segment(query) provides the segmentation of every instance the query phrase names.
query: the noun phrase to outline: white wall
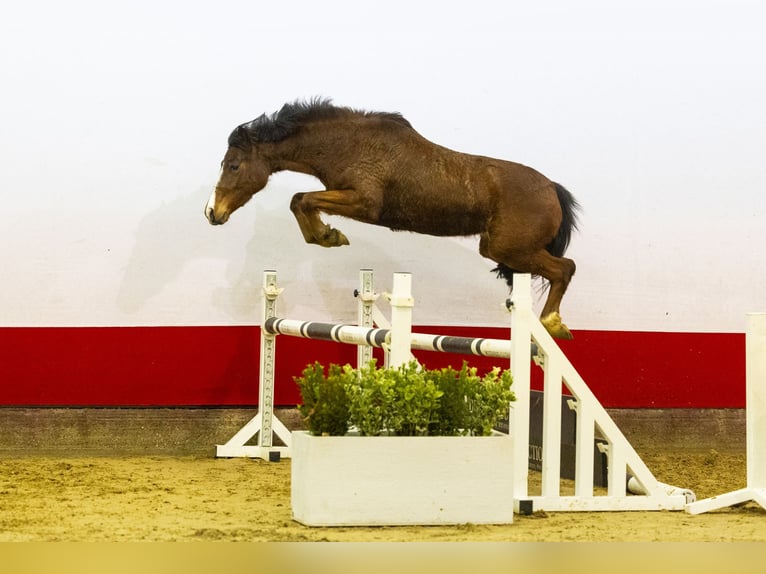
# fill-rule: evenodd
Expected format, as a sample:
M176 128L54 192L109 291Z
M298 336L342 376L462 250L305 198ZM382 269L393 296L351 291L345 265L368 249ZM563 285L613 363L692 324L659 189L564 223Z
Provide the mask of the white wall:
M582 231L574 237L570 252L579 268L562 310L571 328L676 331L742 331L744 312L766 308L766 268L760 251L766 240L766 81L762 72L766 43L762 30L766 10L760 2L487 1L422 3L400 1L358 2L295 0L289 3L240 1L12 2L0 10L0 178L2 291L0 325L165 325L257 323L256 298L262 268L277 267L286 290L284 313L299 318L353 319L352 291L358 267L374 266L383 288L393 270L413 270L418 323L501 325L508 321L501 307L507 290L487 272L492 265L476 254L475 241L414 236L344 221L338 223L353 245L332 251L304 244L287 206L292 192L317 188L315 179L287 174L275 175L266 189L222 227L210 227L201 210L216 180L227 137L234 126L297 98L325 95L340 105L401 112L429 139L462 151L502 157L531 165L568 187L583 204Z

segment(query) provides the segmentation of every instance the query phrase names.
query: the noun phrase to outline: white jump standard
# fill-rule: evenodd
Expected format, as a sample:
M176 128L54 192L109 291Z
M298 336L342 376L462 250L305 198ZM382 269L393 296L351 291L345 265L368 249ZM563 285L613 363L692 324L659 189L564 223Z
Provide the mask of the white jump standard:
M516 512L564 511L682 510L695 499L693 492L661 483L652 474L559 348L532 309L531 278L528 274L515 275L511 305L511 340L500 340L411 333L412 318L411 275L403 273L394 273L394 289L389 297L392 317L390 324L376 305L371 270L361 270L357 301L360 326L277 318L275 307L279 293L274 270L263 273L264 313L261 334L261 368L259 413L224 445L218 446L217 457L259 457L272 460L290 456L291 438L286 428L273 414L273 399L275 342L278 335L328 340L359 346L358 360L362 363L368 359L371 346L386 349L387 366L397 366L411 360L411 349L489 356L510 359L516 402L512 404L509 427L513 448L512 476L507 479ZM530 494L528 486L531 357L534 350L537 365L544 369L542 484L540 495ZM562 383L574 398L568 404L577 413L574 496L562 496L560 489ZM594 440L597 434L607 442L603 449L607 457L608 485L606 494L596 495L594 491ZM274 432L285 446L272 446ZM628 488L626 476L632 477Z
M258 413L248 422L224 445L217 445L215 456L225 458L248 457L274 461L284 456L289 457L291 438L290 432L280 420L273 414L274 402L275 335L266 334L262 328L261 335L260 360L260 377ZM263 321L275 316L276 301L282 290L276 285L276 271L265 271L263 278ZM284 446L273 446L273 435L278 435ZM255 444L249 444L255 439Z
M526 274L515 275L511 318L511 366L516 400L511 411L509 429L515 440L514 497L518 511L592 511L681 510L696 497L691 491L670 486L658 481L641 459L533 312L531 294L531 277ZM528 467L524 445L529 445L530 383L531 363L528 358L533 344L537 347L537 362L544 372L542 479L541 495L530 496L528 492ZM574 496L562 496L560 491L561 419L562 383L574 398L568 405L577 412ZM608 463L608 487L606 496L594 496L593 463L593 447L596 429L607 444L604 448ZM625 475L632 475L638 495L628 495Z
M745 488L725 494L695 502L687 507L689 514L697 514L754 501L766 510L766 451L763 442L766 437L766 313L749 313L747 317L746 336L746 427L747 483Z

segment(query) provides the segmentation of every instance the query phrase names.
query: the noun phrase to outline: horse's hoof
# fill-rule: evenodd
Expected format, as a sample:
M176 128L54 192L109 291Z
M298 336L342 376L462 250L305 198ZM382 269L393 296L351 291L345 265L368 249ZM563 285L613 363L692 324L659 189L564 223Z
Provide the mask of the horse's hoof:
M341 232L334 228L328 228L324 236L317 241L318 244L324 247L336 247L344 245L349 245L350 243L346 236Z
M574 338L567 326L562 321L558 312L553 312L545 317L541 318L541 322L552 337L560 339L565 339L570 340Z
M335 235L335 246L350 245L350 243L346 236L341 232L336 229L334 229Z

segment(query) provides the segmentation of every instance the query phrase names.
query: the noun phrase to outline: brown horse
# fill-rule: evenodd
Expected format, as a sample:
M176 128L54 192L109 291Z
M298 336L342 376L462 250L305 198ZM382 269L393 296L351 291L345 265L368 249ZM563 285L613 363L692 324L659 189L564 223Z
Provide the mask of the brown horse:
M290 206L306 242L330 248L350 243L344 234L321 221L320 212L342 216L370 224L438 236L480 236L480 254L498 263L494 270L511 285L513 271L529 273L546 278L551 286L542 313L542 321L553 337L572 338L559 316L559 304L575 271L575 262L562 256L577 225L578 203L566 189L530 168L517 163L456 152L425 140L400 114L359 111L332 105L328 99L286 104L277 112L238 126L229 137L221 175L204 211L210 223L218 226L266 185L270 174L283 170L302 172L319 178L326 190L294 194Z

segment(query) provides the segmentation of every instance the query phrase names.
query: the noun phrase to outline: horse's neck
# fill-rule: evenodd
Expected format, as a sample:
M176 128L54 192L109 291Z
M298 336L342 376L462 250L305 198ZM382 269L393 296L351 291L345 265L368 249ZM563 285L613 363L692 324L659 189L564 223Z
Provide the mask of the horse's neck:
M269 145L271 149L266 152L274 171L290 171L302 173L322 178L326 160L322 161L322 157L337 155L327 148L327 143L314 141L309 138L303 138L299 136Z
M312 163L301 158L285 157L275 157L270 161L272 173L283 171L289 171L307 174L318 177L318 171Z

